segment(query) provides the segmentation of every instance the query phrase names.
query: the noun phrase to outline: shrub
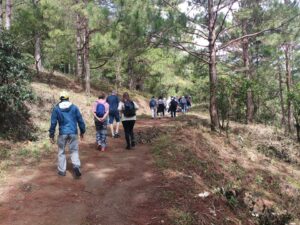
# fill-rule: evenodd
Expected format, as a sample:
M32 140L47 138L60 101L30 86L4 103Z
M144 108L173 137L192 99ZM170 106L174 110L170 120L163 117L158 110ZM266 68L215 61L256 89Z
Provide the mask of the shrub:
M27 107L25 106L25 102L33 98L32 91L28 86L30 75L24 58L14 41L14 37L8 33L0 33L0 133L2 137L20 140L28 139L32 139L31 134L33 130L33 127L30 122L30 118Z

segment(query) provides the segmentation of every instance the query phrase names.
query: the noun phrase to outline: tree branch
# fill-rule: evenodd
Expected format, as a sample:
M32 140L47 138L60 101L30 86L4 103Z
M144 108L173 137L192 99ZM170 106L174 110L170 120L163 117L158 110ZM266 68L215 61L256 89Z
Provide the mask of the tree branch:
M106 64L107 64L108 60L105 60L103 64L102 62L102 64L95 67L91 67L90 69L98 69L102 67Z
M178 42L173 42L172 41L171 46L176 48L182 51L184 51L191 55L192 56L193 56L208 64L209 64L209 61L203 58L204 57L208 57L208 55L202 52L203 53L197 52L195 52L188 49L180 43Z
M227 47L233 43L237 42L245 38L248 38L259 35L260 34L264 33L268 31L273 31L278 29L282 27L287 24L293 20L297 17L300 16L300 14L298 14L294 16L293 17L288 19L279 25L279 26L262 30L261 31L250 34L245 35L238 38L232 40L226 43L218 48L217 47L217 51L218 51Z
M223 29L226 19L228 15L231 10L233 5L236 1L237 0L233 0L231 3L231 4L224 17L221 24L219 32L218 32L214 41L214 44L218 38L220 34Z

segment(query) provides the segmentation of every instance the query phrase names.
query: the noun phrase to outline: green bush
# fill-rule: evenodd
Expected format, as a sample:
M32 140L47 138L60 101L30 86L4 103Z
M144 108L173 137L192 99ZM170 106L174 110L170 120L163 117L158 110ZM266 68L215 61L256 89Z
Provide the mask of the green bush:
M30 122L30 116L28 112L28 108L24 105L26 101L33 99L32 92L28 85L30 76L24 57L14 42L14 37L8 33L1 33L0 36L0 131L1 137L15 139L17 140L32 139L32 135L33 127Z

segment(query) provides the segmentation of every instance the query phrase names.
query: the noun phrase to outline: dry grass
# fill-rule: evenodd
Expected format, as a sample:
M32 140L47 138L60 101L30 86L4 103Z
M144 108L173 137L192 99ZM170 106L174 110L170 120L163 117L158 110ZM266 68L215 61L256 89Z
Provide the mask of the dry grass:
M221 188L223 194L234 193L227 199L228 205L221 204L224 211L223 216L239 222L235 224L252 224L257 219L250 214L261 214L260 223L266 219L270 219L268 214L263 214L263 208L275 209L279 216L271 224L275 225L281 218L289 218L288 214L292 215L295 224L299 224L296 219L300 214L300 206L296 203L300 196L300 169L298 164L299 160L299 145L293 139L284 136L282 132L278 129L257 124L248 126L236 123L231 123L231 128L228 134L211 132L208 125L209 117L203 113L194 112L187 116L183 116L176 119L174 132L170 132L167 136L163 136L158 139L154 150L157 162L167 180L175 180L179 183L173 188L180 193L185 191L177 189L183 179L190 179L188 188L194 195L204 191L212 193ZM259 145L272 146L280 150L284 149L292 160L288 162L283 158L268 155L258 150ZM201 220L199 216L194 216L195 207L192 200L182 200L177 206L176 210L192 216L197 221ZM195 166L190 159L190 154L201 162ZM244 198L251 195L248 206ZM227 206L230 206L232 215L229 216ZM220 221L213 217L210 222ZM251 201L255 202L253 210L251 206ZM173 220L177 218L178 214L173 214ZM168 199L173 205L175 201ZM185 211L186 207L191 210Z

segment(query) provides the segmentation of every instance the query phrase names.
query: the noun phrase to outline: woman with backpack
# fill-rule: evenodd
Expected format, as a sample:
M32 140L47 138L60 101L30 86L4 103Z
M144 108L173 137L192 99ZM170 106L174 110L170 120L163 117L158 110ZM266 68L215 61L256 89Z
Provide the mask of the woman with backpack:
M135 142L133 130L135 124L136 118L136 111L139 108L137 104L131 100L128 93L126 91L123 95L123 99L122 100L119 104L118 109L122 115L122 124L124 129L126 142L127 144L126 149L129 150L133 147L135 146Z
M157 115L159 116L159 120L162 116L164 116L165 107L165 103L161 95L158 100L158 102Z
M107 143L106 143L108 115L109 113L109 104L106 102L105 97L106 97L104 93L101 93L99 96L97 101L95 101L92 107L92 110L94 117L95 126L96 130L96 135L97 149L100 151L105 151L106 149Z

